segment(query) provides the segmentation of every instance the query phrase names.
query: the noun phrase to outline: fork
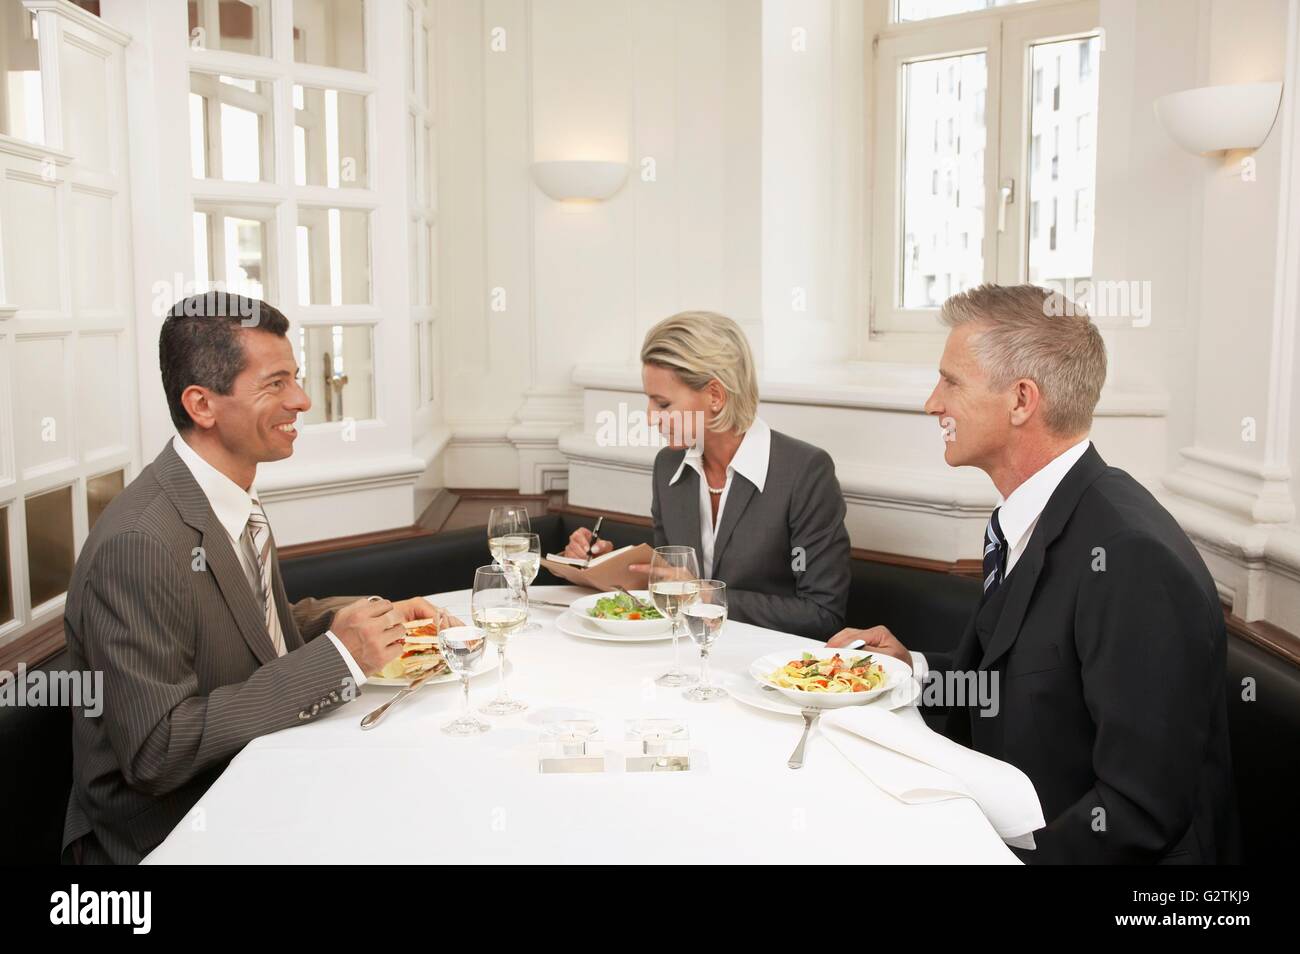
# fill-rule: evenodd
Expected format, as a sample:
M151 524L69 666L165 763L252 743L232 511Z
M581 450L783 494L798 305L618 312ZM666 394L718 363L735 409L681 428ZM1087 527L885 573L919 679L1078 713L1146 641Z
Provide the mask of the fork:
M637 606L643 609L653 609L651 605L646 603L637 597L624 587L620 585L615 588L622 593L629 596Z
M804 720L804 732L788 763L789 769L797 769L803 766L805 746L810 732L820 715L822 710L815 708L802 708L801 713Z

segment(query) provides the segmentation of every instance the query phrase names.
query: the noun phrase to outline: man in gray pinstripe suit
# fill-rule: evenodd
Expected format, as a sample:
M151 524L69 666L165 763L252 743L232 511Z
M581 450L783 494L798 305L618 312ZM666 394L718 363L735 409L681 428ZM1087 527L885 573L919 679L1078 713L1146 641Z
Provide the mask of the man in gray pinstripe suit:
M264 302L215 292L178 301L163 323L159 348L164 390L178 435L100 517L81 552L67 595L65 626L73 669L103 672L105 705L99 719L74 712L74 781L64 828L65 861L136 863L165 838L245 744L257 736L305 723L354 697L360 683L400 653L404 621L443 614L426 601L338 598L287 603L267 518L253 486L258 463L290 457L295 437L294 420L311 405L299 383L285 316ZM293 797L292 793L267 793L268 799Z

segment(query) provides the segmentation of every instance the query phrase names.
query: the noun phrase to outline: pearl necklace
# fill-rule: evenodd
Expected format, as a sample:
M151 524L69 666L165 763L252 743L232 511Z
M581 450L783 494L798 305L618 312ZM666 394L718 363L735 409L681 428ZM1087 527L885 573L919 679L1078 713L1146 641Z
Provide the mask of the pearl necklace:
M721 488L714 488L706 484L707 488L710 494L717 495L721 495L726 490L725 485Z

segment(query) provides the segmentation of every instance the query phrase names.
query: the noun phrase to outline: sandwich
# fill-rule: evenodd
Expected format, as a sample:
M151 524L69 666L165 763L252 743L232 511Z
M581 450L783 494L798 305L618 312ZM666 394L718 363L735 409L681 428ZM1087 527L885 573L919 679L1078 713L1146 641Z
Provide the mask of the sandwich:
M376 675L383 678L413 681L429 673L440 674L450 670L439 649L437 639L438 625L436 620L421 620L407 625L407 631L402 640L403 652L390 662Z

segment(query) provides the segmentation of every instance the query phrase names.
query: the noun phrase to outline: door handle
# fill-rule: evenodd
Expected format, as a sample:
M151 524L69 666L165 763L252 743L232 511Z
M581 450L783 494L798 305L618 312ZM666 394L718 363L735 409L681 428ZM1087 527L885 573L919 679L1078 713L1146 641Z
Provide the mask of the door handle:
M1015 183L1013 178L1004 178L1001 183L998 200L998 233L1006 232L1006 210L1008 205L1014 203L1014 197Z

